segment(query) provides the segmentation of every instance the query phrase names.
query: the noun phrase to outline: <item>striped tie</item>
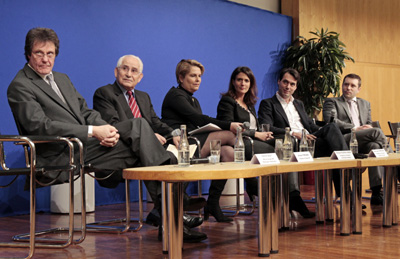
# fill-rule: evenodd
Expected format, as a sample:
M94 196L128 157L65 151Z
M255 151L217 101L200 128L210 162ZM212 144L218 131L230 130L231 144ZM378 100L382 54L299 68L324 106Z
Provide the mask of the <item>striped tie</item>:
M128 91L127 93L129 97L129 105L131 110L134 117L135 118L140 118L142 117L138 106L134 97L132 93L132 91Z

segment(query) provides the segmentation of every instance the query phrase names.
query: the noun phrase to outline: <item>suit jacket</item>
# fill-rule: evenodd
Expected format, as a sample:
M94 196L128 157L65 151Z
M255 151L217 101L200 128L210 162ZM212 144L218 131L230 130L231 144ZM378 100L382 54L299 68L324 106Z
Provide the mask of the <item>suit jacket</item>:
M232 97L228 96L222 96L219 102L217 109L217 120L223 120L231 122L250 122L250 117L249 112L237 103ZM256 125L258 131L259 125L257 118L256 112L254 106L248 106L249 110L253 115L256 119ZM254 138L256 130L252 129L250 130L244 130L243 134Z
M95 110L99 111L103 119L112 125L118 126L117 128L125 127L121 122L133 119L135 119L123 93L115 81L114 84L109 84L97 89L93 97L93 105ZM155 132L161 135L169 137L173 129L161 121L154 111L149 95L143 91L135 90L135 98L140 110L142 116L149 124L153 130Z
M342 133L349 133L354 126L353 120L352 120L349 108L345 98L342 96L338 97L326 99L323 106L323 118L327 123L331 118L331 112L334 108L336 111L336 115L335 122L339 127ZM370 103L363 99L357 97L357 102L359 113L360 123L361 125L372 124Z
M263 124L270 124L270 130L276 135L280 135L285 134L285 127L290 127L288 119L286 114L281 104L275 94L272 98L262 100L258 112L259 122ZM313 123L313 122L308 116L305 110L303 102L299 100L295 99L293 103L299 115L304 128L310 133L312 133L320 129L319 127Z
M108 124L101 117L98 112L88 108L85 100L77 91L71 82L67 75L53 71L54 79L58 86L66 102L65 104L49 85L34 71L26 64L23 69L19 71L9 86L7 93L8 101L21 134L34 135L42 135L72 137L78 137L83 143L85 148L88 141L88 125L103 125ZM60 157L62 152L66 152L66 148L59 145L51 145L45 144L38 147L40 155L47 162L54 161L55 157Z
M190 93L183 88L179 86L178 88L173 87L169 90L164 99L162 106L162 121L166 123L173 128L179 128L181 124L186 124L188 132L192 130L196 129L209 123L213 123L220 127L224 130L229 130L231 122L219 120L215 119L203 114L200 105L199 101Z

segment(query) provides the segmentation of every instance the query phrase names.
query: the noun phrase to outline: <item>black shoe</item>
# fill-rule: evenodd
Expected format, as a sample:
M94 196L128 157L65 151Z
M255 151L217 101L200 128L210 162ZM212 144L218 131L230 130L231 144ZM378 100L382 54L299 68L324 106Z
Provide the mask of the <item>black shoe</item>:
M145 223L153 226L158 227L160 224L161 226L161 218L153 213L151 212L147 215Z
M184 211L193 211L198 210L202 208L206 205L206 201L205 199L201 197L195 198L190 198L189 196L185 195L184 194L183 203L183 207Z
M199 242L203 240L207 239L207 235L204 233L196 231L184 226L183 229L183 242L188 243L194 243ZM162 241L162 228L163 227L159 226L158 235L158 240L161 241Z
M184 226L185 226L189 228L194 228L201 225L203 222L203 218L199 217L195 217L185 214L183 216L183 222Z
M382 193L377 193L379 194L372 194L371 199L370 201L371 205L383 205L383 197Z
M218 203L216 206L212 206L208 205L204 208L204 220L208 220L209 216L209 214L213 215L217 222L229 222L233 221L233 219L225 216L222 211Z
M203 240L207 239L207 235L204 233L193 230L185 226L183 228L183 242L188 243L194 243L199 242Z
M293 195L289 197L289 210L292 211L296 211L304 218L313 218L315 215L315 213L309 211L300 195Z

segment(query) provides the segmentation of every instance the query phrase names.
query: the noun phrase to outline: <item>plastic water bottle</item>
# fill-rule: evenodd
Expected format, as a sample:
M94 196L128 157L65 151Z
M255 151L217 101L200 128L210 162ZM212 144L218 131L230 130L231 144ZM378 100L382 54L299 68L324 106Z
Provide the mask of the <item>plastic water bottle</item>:
M178 152L178 166L182 166L182 167L191 165L190 164L189 147L186 130L186 125L181 125L181 132L179 145Z
M283 160L285 161L289 161L292 155L293 151L292 143L290 133L290 129L291 128L287 127L285 129L285 137L283 145Z
M355 129L352 129L351 133L350 146L349 144L350 148L350 149L353 154L357 154L358 152L358 142L356 137L356 133Z
M245 149L244 142L242 136L242 129L243 128L239 127L237 129L236 142L235 140L234 151L234 161L238 163L243 163L245 160Z
M400 128L397 128L397 134L395 142L396 153L400 153Z

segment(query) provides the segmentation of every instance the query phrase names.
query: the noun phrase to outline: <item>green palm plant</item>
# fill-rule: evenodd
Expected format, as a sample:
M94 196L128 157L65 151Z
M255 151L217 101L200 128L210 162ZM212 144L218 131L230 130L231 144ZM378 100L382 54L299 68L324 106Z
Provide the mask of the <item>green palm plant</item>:
M301 77L298 83L297 89L295 93L295 97L303 101L307 112L312 119L317 116L321 110L325 98L332 94L334 96L338 96L340 91L341 75L345 66L345 60L350 60L354 63L354 60L345 50L346 45L339 40L339 33L322 29L310 33L317 36L309 39L299 35L289 48L286 49L283 61L285 67L290 67L295 69L300 73Z

